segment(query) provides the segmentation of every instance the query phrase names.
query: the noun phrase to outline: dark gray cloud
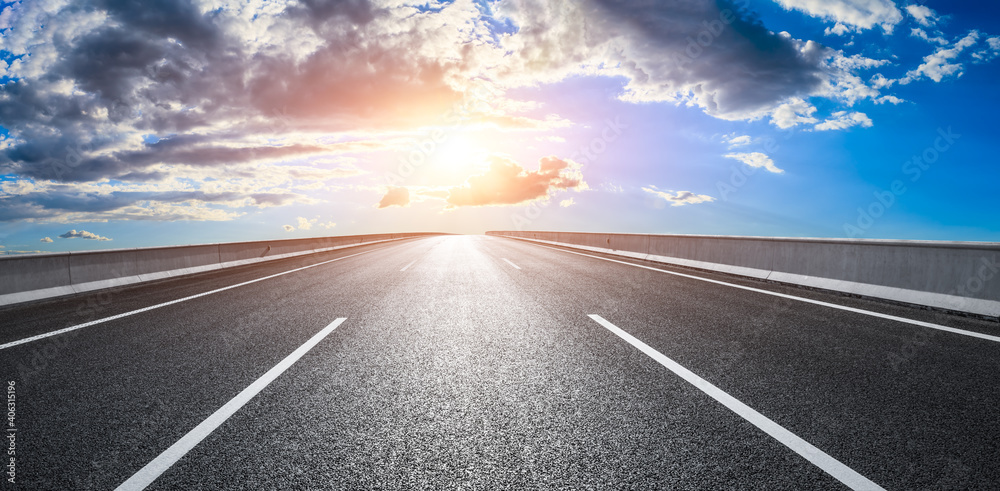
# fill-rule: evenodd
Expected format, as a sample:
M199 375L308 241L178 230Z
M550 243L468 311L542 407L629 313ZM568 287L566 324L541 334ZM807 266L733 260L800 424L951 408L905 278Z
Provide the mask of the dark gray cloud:
M510 0L505 11L520 27L518 35L507 39L504 44L511 52L510 63L497 69L507 78L522 82L528 75L556 81L570 73L599 73L624 76L628 79L621 98L635 103L663 101L700 106L705 112L716 117L733 120L773 117L780 106L816 97L846 100L856 96L857 82L843 64L831 63L843 55L816 42L798 40L784 33L776 33L765 27L753 12L749 1L709 0L680 0L659 2L634 0L585 0L578 2L550 2L542 0ZM774 123L784 127L791 120L779 114ZM864 97L876 97L879 91L869 88Z
M649 81L641 85L668 92L678 85L697 84L703 92L703 99L707 111L715 114L748 113L773 107L788 98L805 96L815 91L827 77L821 62L832 53L818 45L811 49L805 48L794 40L771 31L761 24L746 7L750 2L717 1L639 2L621 0L595 0L606 17L636 28L641 42L634 43L631 52L643 64L632 68L633 80L641 80L643 75L649 76ZM666 64L654 62L657 53L670 55Z
M215 165L298 156L322 151L322 147L299 144L278 144L270 147L250 146L238 141L247 134L277 137L301 129L335 131L358 128L391 127L444 111L461 96L445 82L446 76L460 61L414 56L409 48L417 49L423 41L418 31L401 37L377 25L366 31L364 27L377 19L390 24L389 13L365 1L304 1L275 16L267 31L276 33L273 42L303 41L306 47L263 45L251 50L246 47L246 28L218 11L204 12L187 0L166 1L94 0L76 2L46 19L52 26L73 25L84 12L105 12L107 21L72 38L55 35L49 40L58 55L37 77L23 77L0 87L0 123L20 141L0 152L0 170L28 177L64 181L160 177L146 167L160 163ZM175 136L147 146L135 140L143 133Z
M200 205L233 202L240 202L250 206L281 206L305 199L301 194L282 192L232 192L210 193L199 191L171 191L157 192L153 191L139 192L119 191L108 193L78 193L64 187L8 197L0 201L0 221L15 221L53 219L68 213L95 216L114 216L128 207L143 206L149 203L167 204L196 203ZM167 219L175 215L168 215L159 219ZM146 219L157 219L157 217L147 217Z

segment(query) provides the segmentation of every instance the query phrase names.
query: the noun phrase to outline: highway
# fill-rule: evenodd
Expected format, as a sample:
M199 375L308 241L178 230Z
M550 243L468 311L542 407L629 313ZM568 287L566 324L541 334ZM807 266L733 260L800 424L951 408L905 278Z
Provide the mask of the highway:
M440 236L357 247L102 292L0 309L0 371L16 388L16 482L3 489L880 489L994 489L999 480L1000 326L995 322L748 280L486 236Z

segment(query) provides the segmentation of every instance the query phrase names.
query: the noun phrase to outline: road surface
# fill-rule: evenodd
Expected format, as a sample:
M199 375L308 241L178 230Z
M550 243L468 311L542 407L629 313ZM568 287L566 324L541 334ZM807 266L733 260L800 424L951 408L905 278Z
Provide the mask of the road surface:
M717 275L569 251L511 239L480 236L442 236L359 247L0 310L0 356L6 392L14 381L13 432L6 428L4 449L15 433L15 482L6 489L482 489L994 489L999 479L1000 327L997 323Z

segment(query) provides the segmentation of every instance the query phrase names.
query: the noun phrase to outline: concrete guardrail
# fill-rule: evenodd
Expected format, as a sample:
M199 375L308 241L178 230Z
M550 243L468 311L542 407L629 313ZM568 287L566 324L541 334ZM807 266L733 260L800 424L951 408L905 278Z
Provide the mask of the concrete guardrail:
M0 256L0 306L81 293L131 284L203 272L381 242L441 234L427 233L404 233L400 234L381 234L195 245L40 254Z
M721 236L620 234L513 231L492 231L486 235L502 236L645 260L881 299L1000 319L1000 243L855 239L788 238Z

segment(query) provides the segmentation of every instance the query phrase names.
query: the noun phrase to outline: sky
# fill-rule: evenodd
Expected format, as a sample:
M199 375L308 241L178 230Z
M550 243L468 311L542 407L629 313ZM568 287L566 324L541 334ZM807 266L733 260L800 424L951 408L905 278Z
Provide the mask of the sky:
M0 4L0 255L391 232L428 231L477 234L489 230L521 230L980 241L1000 241L996 116L1000 106L1000 14L992 2L860 0L492 1L299 0L25 0Z

